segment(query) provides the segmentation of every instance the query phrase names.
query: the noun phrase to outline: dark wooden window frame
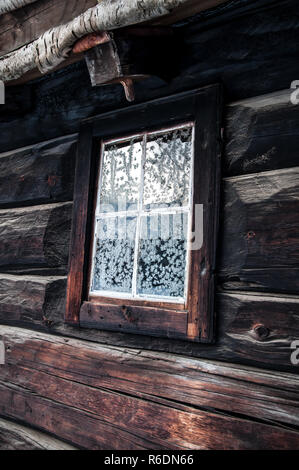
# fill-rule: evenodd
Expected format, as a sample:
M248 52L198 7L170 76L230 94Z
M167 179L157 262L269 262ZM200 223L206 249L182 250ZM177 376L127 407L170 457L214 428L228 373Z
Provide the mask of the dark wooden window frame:
M220 84L203 88L111 112L86 120L80 125L75 182L73 215L65 321L70 324L90 328L180 339L197 342L212 342L214 338L215 308L214 302L215 292L215 270L218 227L221 162L221 135L222 95ZM193 121L195 127L193 208L198 204L203 204L203 247L199 250L189 251L189 286L186 306L182 306L148 301L102 298L89 295L88 289L91 260L91 241L93 237L93 225L100 154L100 145L103 140L113 139L140 132L155 130L182 124ZM194 233L195 213L193 209L192 230Z

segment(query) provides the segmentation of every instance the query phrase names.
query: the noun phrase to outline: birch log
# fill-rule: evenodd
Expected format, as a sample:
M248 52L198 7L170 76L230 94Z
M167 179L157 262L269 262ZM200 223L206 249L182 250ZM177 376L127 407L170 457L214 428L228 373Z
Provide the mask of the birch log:
M27 5L28 4L33 3L37 0L0 0L0 14L6 13L23 7Z
M103 0L96 6L89 9L81 15L68 23L51 29L46 32L39 38L33 42L7 55L0 59L0 79L6 82L10 80L17 79L27 72L37 67L41 73L45 73L58 65L66 59L70 53L75 42L80 38L90 33L101 31L111 30L130 25L139 23L169 14L174 9L190 0Z

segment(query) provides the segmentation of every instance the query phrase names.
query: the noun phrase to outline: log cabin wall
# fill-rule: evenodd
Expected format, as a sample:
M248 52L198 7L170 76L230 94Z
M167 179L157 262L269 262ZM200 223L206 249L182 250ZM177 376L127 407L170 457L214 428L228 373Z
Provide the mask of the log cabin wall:
M11 447L27 446L32 432L40 433L40 447L103 449L216 449L299 448L298 367L291 362L292 342L299 339L299 107L291 103L290 83L299 78L298 46L299 42L299 14L296 0L281 1L233 1L175 25L182 45L169 63L172 76L169 83L155 76L136 85L136 101L140 103L159 97L218 82L223 83L225 94L221 211L217 272L217 338L215 344L205 345L76 328L63 324L77 136L80 120L126 106L121 87L91 88L85 64L80 62L30 83L7 88L6 105L0 109L0 336L6 347L5 365L0 366L0 418L20 422L8 423ZM21 438L18 426L30 427L27 441ZM50 440L49 433L65 443Z

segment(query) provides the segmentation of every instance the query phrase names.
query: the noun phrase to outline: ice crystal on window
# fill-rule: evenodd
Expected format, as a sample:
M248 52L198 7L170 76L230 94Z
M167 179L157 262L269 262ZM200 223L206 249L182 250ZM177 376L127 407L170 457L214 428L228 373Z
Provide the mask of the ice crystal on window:
M132 282L134 259L135 236L136 230L136 218L114 217L116 218L99 219L98 224L98 231L96 241L92 290L97 291L125 292L130 294L132 287Z
M142 141L139 139L132 139L125 142L106 145L103 156L101 189L100 200L100 211L105 212L125 210L129 207L135 208L139 197L140 177L140 170L142 154Z
M117 293L139 298L165 298L182 300L185 296L186 288L187 238L190 209L189 205L193 148L192 144L193 126L187 126L158 132L146 133L130 139L107 143L103 146L101 175L99 185L99 196L96 215L96 235L94 247L91 291L97 293ZM126 217L122 214L117 217L119 211L127 212Z
M169 215L165 214L142 217L141 225L141 236L139 248L138 270L137 291L140 294L145 294L157 296L184 297L186 258L186 237L188 222L188 218L186 214Z
M145 205L151 205L151 207L176 206L187 206L189 201L190 177L190 172L192 152L192 128L188 127L157 135L153 135L148 137L146 149L146 156L144 176L144 193L143 200Z

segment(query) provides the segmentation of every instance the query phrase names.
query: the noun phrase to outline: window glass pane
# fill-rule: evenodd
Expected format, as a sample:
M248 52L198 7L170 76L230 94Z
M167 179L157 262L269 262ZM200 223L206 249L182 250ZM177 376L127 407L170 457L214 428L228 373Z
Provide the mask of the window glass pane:
M139 138L133 138L125 142L119 143L106 144L104 150L102 168L102 177L100 195L100 212L107 212L124 211L130 209L136 209L139 196L141 170L142 152L142 140Z
M139 253L138 258L137 289L138 294L145 294L153 296L163 296L184 298L185 281L188 223L188 214L184 213L170 215L168 214L157 214L141 217Z
M143 205L152 207L187 206L189 202L190 180L190 176L192 156L192 127L185 127L185 128L174 130L156 135L149 135L146 148L146 156L144 174L144 186Z
M193 125L149 133L117 141L105 143L103 147L101 175L98 200L96 228L91 285L91 293L117 297L117 292L123 298L166 299L183 303L186 293L187 236L188 230L191 175L193 152ZM125 215L117 216L116 212L132 210ZM138 204L141 197L143 204Z
M136 231L136 217L107 217L107 218L98 218L93 274L91 291L107 291L125 293L131 293L132 285Z

